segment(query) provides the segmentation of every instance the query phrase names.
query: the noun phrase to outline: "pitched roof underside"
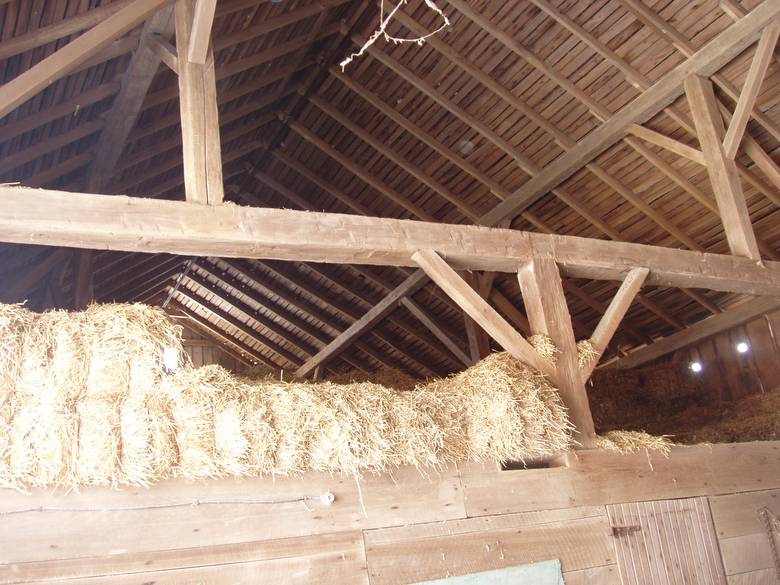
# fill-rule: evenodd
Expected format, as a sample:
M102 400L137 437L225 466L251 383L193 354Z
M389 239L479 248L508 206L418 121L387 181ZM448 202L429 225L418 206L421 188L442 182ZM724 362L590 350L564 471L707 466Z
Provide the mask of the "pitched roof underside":
M470 224L597 126L734 21L729 12L751 10L758 2L599 0L561 0L440 2L453 26L424 45L378 43L342 73L336 64L374 30L379 18L378 4L361 0L286 0L282 2L223 0L213 28L226 199L243 204ZM240 357L285 368L302 364L406 277L406 269L99 252L95 259L95 299L164 303ZM517 217L511 228L729 253L705 167L637 139L620 141ZM91 161L140 34L139 28L5 117L0 128L0 182L82 191ZM161 64L106 192L173 199L184 199L177 76ZM11 80L79 34L74 22L118 2L0 0L0 80ZM332 370L396 367L421 376L444 374L464 367L405 307L400 307L327 366ZM615 354L670 334L740 300L735 294L646 287L627 315L608 354ZM13 283L56 250L2 244L0 254L0 287L35 306L64 306L73 286L73 252L63 251L48 271L22 292ZM780 240L780 191L740 152L746 201L764 258L776 258ZM566 292L578 339L589 336L620 283L566 279ZM750 121L748 131L774 159L780 142L780 66L772 62L757 101L764 119ZM460 346L467 344L462 312L431 283L413 297ZM697 148L697 138L682 126L691 116L684 98L645 125ZM390 30L402 37L438 27L437 16L420 0L411 0ZM754 51L753 46L721 71L717 94L732 111L736 100L728 85L741 88ZM523 304L516 278L500 274L491 301L515 325ZM471 11L487 20L488 27L475 23Z

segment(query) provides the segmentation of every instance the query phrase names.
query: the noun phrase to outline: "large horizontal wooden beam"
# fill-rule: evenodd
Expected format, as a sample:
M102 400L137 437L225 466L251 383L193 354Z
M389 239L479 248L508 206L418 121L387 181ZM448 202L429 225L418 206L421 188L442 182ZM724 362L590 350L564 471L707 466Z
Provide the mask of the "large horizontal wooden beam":
M400 266L413 266L412 255L417 249L434 249L456 269L516 272L524 263L541 254L552 256L567 276L599 280L622 280L632 268L648 267L647 285L700 288L757 295L780 295L780 263L768 261L762 265L750 259L637 244L473 226L227 205L208 207L184 202L66 192L0 185L0 241L106 250L174 253L184 255L276 259L280 260Z
M481 223L493 226L503 219L516 215L557 186L605 150L623 138L633 124L641 124L662 110L683 93L685 79L692 74L706 77L716 72L759 38L765 27L780 15L780 3L775 0L766 0L749 13L713 39L688 59L680 64L584 138L573 148L545 167L543 171L529 180L514 193L482 218Z
M780 310L780 298L762 298L744 303L736 308L705 319L684 330L664 338L629 354L625 357L611 363L605 367L627 369L643 365L670 353L721 332L743 324L775 310Z

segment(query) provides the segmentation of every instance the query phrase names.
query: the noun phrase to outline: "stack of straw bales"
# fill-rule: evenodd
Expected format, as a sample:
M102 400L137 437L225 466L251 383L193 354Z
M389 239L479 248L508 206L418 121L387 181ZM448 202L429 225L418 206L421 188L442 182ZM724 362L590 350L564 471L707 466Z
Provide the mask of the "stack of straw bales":
M321 471L351 473L386 469L401 465L437 465L464 460L517 460L560 453L570 447L572 429L558 394L543 377L505 354L494 354L460 374L403 391L372 383L284 383L270 377L254 380L236 377L216 365L195 369L186 364L170 376L162 372L161 357L165 346L181 350L181 333L160 310L140 305L103 305L72 313L58 311L38 315L16 305L0 305L0 485L19 488L54 485L70 487L87 484L147 485L169 476L196 478Z

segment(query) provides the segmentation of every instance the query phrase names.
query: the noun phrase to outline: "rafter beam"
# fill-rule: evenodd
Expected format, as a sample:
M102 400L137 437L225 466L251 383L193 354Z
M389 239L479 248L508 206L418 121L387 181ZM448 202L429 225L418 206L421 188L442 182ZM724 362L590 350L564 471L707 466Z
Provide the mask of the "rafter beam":
M160 60L151 46L153 36L160 35L164 38L171 36L173 32L173 8L167 5L145 22L139 44L123 77L122 87L105 118L110 121L103 130L96 146L96 156L88 172L86 187L89 192L104 192L120 157L126 146L131 130L135 125L146 95L159 67Z
M45 88L58 79L65 76L109 45L116 39L135 28L149 16L167 4L171 0L136 0L94 27L20 75L0 87L0 117L4 116L28 99Z
M328 345L295 371L295 377L304 377L321 364L325 364L356 339L362 335L364 331L380 320L391 311L395 309L399 300L405 296L411 294L426 283L425 275L418 272L414 278L410 277L388 294L385 298L354 322Z
M732 118L723 140L723 146L726 157L733 160L735 157L746 128L775 48L780 30L780 22L774 21L764 29L760 39Z
M726 155L723 144L724 126L711 81L696 75L691 75L685 81L685 89L700 141L710 179L730 249L732 253L757 260L761 257L735 162Z
M648 89L580 141L578 145L556 159L540 173L529 180L509 198L497 206L480 220L485 225L493 225L508 217L513 217L565 180L598 155L624 137L632 124L640 124L652 117L684 92L684 80L692 74L707 76L723 67L758 38L764 27L780 14L780 4L772 0L766 0L751 12L721 33L689 58L664 76Z
M274 369L278 369L280 366L265 356L253 349L247 346L237 339L221 331L212 323L191 309L175 299L172 299L170 303L175 308L202 329L206 331L217 339L232 346L244 355L249 357L256 362L260 362Z
M224 196L215 72L213 55L207 42L204 64L192 62L187 58L191 41L197 33L193 28L197 0L177 0L175 8L176 40L179 73L178 77L179 85L185 191L187 201L217 206L223 202Z
M0 60L4 60L15 55L28 51L89 28L96 26L119 11L131 5L134 0L119 0L92 9L65 19L57 23L34 30L28 33L4 40L0 49Z
M509 353L526 364L544 373L553 380L557 379L552 365L543 358L524 337L508 324L498 312L494 309L432 249L422 249L415 252L412 256L413 261L443 290L487 333Z
M401 299L400 303L427 328L431 331L431 333L465 366L471 366L474 362L458 345L430 316L426 311L415 302L407 296Z
M627 369L644 365L666 355L726 330L739 326L763 315L780 309L780 298L761 298L749 301L735 308L705 319L696 323L684 330L664 338L637 350L622 358L604 367Z
M67 192L0 185L0 241L53 245L92 249L174 253L190 256L215 256L399 266L414 266L411 256L417 249L432 248L441 254L457 269L511 272L540 252L550 251L568 276L601 280L621 280L631 268L646 267L651 271L646 284L669 287L691 287L758 295L780 295L780 263L768 261L762 266L749 259L645 245L500 229L336 214L235 206L200 206L185 202Z
M583 382L587 380L612 339L616 331L646 279L649 271L645 268L636 268L629 273L621 285L598 324L590 339L596 354L588 365L583 368L582 375Z

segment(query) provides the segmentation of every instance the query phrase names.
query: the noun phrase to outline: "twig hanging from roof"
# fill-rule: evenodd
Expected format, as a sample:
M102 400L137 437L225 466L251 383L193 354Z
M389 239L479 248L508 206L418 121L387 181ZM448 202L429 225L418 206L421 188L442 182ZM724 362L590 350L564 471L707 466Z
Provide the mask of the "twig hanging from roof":
M415 43L421 46L427 39L450 26L450 22L448 18L440 8L435 4L433 0L424 0L426 5L435 12L442 18L443 22L438 28L431 32L420 37L408 38L396 37L391 35L386 32L387 27L398 10L408 2L408 0L402 0L385 16L385 0L381 0L380 7L380 23L378 28L369 38L359 51L351 54L340 63L343 72L347 65L364 54L369 47L375 43L377 39L383 36L387 42L391 42L395 44L411 43Z

